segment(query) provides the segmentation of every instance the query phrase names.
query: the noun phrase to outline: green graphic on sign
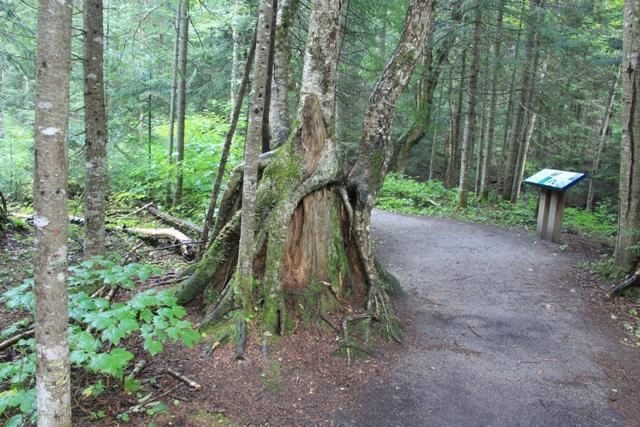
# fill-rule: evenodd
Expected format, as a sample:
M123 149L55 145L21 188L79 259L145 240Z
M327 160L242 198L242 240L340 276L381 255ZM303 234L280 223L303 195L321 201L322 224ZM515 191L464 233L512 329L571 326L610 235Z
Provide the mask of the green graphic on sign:
M547 189L559 191L565 191L582 180L587 176L583 173L580 173L549 169L543 169L525 180L523 183L536 186Z

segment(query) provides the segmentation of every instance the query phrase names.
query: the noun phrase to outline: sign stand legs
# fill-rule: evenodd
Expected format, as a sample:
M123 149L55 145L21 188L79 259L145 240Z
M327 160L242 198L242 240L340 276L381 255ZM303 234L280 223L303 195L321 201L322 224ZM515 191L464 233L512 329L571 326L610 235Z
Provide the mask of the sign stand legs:
M540 199L537 223L537 236L544 240L549 240L555 243L561 243L562 237L562 226L566 197L566 192L543 189L540 194Z

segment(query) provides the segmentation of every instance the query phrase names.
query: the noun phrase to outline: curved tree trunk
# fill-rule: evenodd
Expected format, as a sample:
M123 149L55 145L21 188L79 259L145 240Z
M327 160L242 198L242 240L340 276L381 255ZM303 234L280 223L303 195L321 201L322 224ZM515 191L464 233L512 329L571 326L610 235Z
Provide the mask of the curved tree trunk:
M593 211L593 206L595 191L595 184L594 179L599 170L602 157L607 137L607 132L609 128L609 122L613 113L613 106L619 78L620 78L620 70L618 70L607 99L607 102L601 123L600 130L598 134L598 138L596 152L593 160L591 173L589 177L588 196L587 194L586 209L588 211Z
M316 306L308 309L329 310L331 305L351 304L357 312L348 319L382 319L391 314L372 256L369 232L370 212L388 167L393 149L389 134L393 113L393 106L412 73L430 23L432 0L414 0L400 44L371 97L366 115L359 157L349 174L344 188L336 150L333 119L337 57L340 36L339 17L342 0L312 0L300 105L298 109L298 125L284 145L261 157L258 167L262 172L256 192L253 274L259 286L245 290L245 295L235 292L230 284L238 251L238 235L244 207L240 207L242 175L234 170L221 202L213 241L193 275L183 283L178 295L179 302L185 303L199 296L205 288L211 288L220 293L220 298L207 309L203 323L211 322L240 304L251 310L255 304L247 305L242 299L249 298L256 303L262 302L262 328L272 332L282 332L290 325L291 315L302 299Z

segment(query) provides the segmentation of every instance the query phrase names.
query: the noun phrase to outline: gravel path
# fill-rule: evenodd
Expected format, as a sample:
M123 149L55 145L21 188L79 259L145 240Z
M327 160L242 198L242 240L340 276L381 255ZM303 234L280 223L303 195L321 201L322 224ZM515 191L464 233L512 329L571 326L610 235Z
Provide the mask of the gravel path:
M611 332L615 327L592 322L586 307L589 296L575 278L576 255L560 252L557 245L536 241L526 232L517 233L489 226L432 218L418 218L374 211L373 226L380 261L400 280L408 294L404 302L411 341L390 378L372 381L365 396L360 397L359 407L336 415L339 425L394 426L585 426L634 425L639 421L626 418L610 405L616 398L615 380L610 379L598 361L620 344Z

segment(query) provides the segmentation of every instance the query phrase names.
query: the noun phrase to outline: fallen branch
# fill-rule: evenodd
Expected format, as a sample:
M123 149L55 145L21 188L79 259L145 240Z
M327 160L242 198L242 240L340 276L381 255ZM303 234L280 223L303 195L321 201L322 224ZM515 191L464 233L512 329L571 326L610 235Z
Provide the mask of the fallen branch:
M32 328L11 337L0 343L0 351L2 351L12 346L21 340L21 339L33 336L35 334L35 330L36 329Z
M166 371L168 373L175 378L183 382L193 389L197 390L201 389L202 386L198 383L182 374L179 373L171 368L167 368Z
M640 283L640 267L639 265L635 272L631 275L627 276L616 286L611 290L607 292L606 297L611 297L619 294L624 290L636 284Z
M134 235L145 238L158 239L167 238L177 243L181 254L185 257L190 259L195 255L195 251L194 247L197 243L186 235L178 230L171 228L149 228L127 227L119 227L118 230Z
M203 232L202 228L189 221L173 216L167 213L161 211L155 207L150 203L143 206L150 214L166 223L171 225L184 231L187 231L193 233L199 237Z
M10 215L10 216L24 220L31 224L33 224L33 219L34 215L32 214L24 214L13 212ZM69 221L71 224L80 225L80 226L84 225L84 218L75 216L69 216Z

